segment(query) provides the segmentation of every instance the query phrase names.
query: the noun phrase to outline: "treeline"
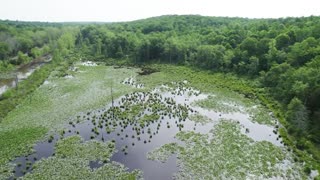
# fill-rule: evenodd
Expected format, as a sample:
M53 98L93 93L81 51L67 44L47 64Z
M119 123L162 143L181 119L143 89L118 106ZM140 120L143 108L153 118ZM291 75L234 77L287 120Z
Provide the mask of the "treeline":
M63 35L67 33L73 32L74 27L64 26L61 24L34 22L3 21L0 21L0 72L8 70L12 68L16 65L24 64L27 63L33 59L46 54L52 53L54 49L58 48L59 44L58 39Z
M195 66L215 71L230 72L253 79L258 79L261 87L265 89L269 95L278 101L283 105L282 110L285 114L288 124L289 133L298 139L297 146L302 149L309 148L311 143L320 145L320 17L287 18L283 19L258 19L228 18L193 16L164 16L125 23L115 23L99 25L90 25L82 26L76 40L76 45L83 53L92 58L101 60L110 58L126 60L135 63L147 63L151 62L170 63Z
M52 61L38 69L24 81L20 82L18 87L9 89L0 96L0 122L5 116L25 99L28 98L31 100L30 94L40 86L48 77L53 70L57 71L56 75L63 75L72 62L79 60L79 57L73 54L75 45L76 36L79 32L79 28L75 26L59 25L44 23L32 23L24 22L0 21L0 39L3 38L0 42L0 51L5 46L4 50L0 52L0 68L4 73L12 67L21 64L26 63L31 60L45 54L52 54ZM20 61L22 56L24 61Z

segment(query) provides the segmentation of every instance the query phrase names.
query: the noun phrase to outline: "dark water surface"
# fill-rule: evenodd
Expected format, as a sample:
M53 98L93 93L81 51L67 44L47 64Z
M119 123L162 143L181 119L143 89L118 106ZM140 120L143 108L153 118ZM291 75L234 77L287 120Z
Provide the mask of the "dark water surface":
M184 90L179 96L168 92L163 92L157 89L152 92L148 93L135 93L127 95L115 100L112 107L112 103L101 109L92 112L82 113L75 118L70 120L70 122L66 127L65 134L56 134L51 142L45 141L37 143L34 147L34 153L27 156L19 157L12 162L18 165L15 168L15 177L20 177L29 172L32 172L32 165L42 158L46 158L54 155L54 144L62 137L66 137L74 135L80 135L86 141L94 139L101 141L106 141L115 140L117 151L110 160L122 163L131 171L135 169L139 169L143 171L143 177L146 179L172 179L174 173L178 171L176 155L172 155L165 163L147 159L147 153L165 144L175 142L182 144L175 137L176 133L182 130L194 130L197 124L187 118L188 114L196 113L186 105L191 103L190 98L199 99L190 94L192 90ZM121 112L122 117L125 117L127 109L136 105L144 106L140 112L130 120L114 116L113 108ZM145 115L151 115L158 114L159 118L149 122L143 126L136 120ZM104 163L97 161L91 161L89 164L91 168L100 168ZM162 105L163 110L155 110L152 105L156 103ZM112 132L107 132L106 127L114 128ZM201 124L197 126L201 132ZM77 123L78 120L83 123ZM205 128L210 129L211 127Z
M59 134L55 134L51 142L47 141L37 143L34 147L34 153L27 156L19 157L12 162L18 165L15 168L15 177L20 177L28 172L32 172L32 165L39 160L54 155L54 145L60 138L75 135L79 135L86 141L94 139L100 141L115 141L117 151L110 160L122 163L131 171L135 169L142 170L144 179L172 179L174 175L179 169L177 166L177 158L174 154L164 163L147 159L147 153L165 144L175 142L182 145L184 144L174 137L180 131L193 131L201 133L208 133L212 128L219 118L235 118L240 121L240 124L251 130L248 136L259 137L257 140L267 140L277 145L280 144L276 136L272 132L273 128L248 121L249 116L241 113L225 114L202 109L198 107L192 107L191 103L198 100L204 99L208 96L202 94L198 91L186 87L182 84L178 84L176 88L170 88L164 85L148 93L142 92L138 92L123 96L113 102L102 108L94 111L80 114L77 117L71 118L69 124L65 128L65 133ZM210 123L202 124L191 121L188 117L188 115L199 113L213 119ZM87 162L92 169L102 167L103 163L98 160ZM159 118L149 120L141 123L139 120L152 115ZM257 128L257 133L253 130ZM132 111L136 108L136 112Z

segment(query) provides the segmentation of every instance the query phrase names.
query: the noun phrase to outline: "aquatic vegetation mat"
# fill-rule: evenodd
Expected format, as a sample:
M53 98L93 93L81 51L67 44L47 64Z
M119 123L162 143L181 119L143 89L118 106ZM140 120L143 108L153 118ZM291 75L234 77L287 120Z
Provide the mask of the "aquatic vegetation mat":
M77 64L76 66L78 70L68 72L75 78L69 79L55 76L55 70L48 79L36 90L31 94L19 105L12 111L3 120L0 125L0 153L1 151L0 161L1 167L12 167L7 164L17 156L26 156L23 164L18 164L21 168L26 166L26 162L38 160L42 157L46 158L52 154L48 153L44 153L45 155L36 156L28 155L33 152L32 147L35 146L37 151L42 152L45 145L33 146L37 141L43 139L48 131L55 131L63 127L68 123L68 119L79 112L83 112L91 109L95 109L111 101L110 84L113 84L114 94L113 92L114 99L129 92L132 92L135 88L118 83L123 79L135 75L138 69L113 69L113 67L100 66L88 67ZM3 175L13 171L18 172L12 169L0 174ZM41 142L38 144L44 144Z
M141 172L137 170L132 172L127 172L127 169L123 165L113 162L109 163L111 155L116 151L115 146L113 142L99 142L94 140L85 142L82 141L80 136L72 136L65 139L59 141L56 145L56 151L55 156L45 159L41 160L33 165L33 169L32 173L28 173L23 179L58 179L62 178L67 179L139 179L141 176ZM89 165L91 161L95 161L100 160L105 162L109 162L95 169L91 169Z
M170 67L168 71L155 72L149 75L138 76L139 69L132 69L107 67L100 65L89 65L76 64L76 71L72 70L68 71L69 78L51 76L36 92L5 119L3 126L0 126L0 135L9 138L5 134L9 132L14 132L23 126L27 142L20 147L14 144L5 151L9 152L2 158L1 177L19 177L29 179L48 179L52 178L81 179L133 179L137 178L154 179L218 179L222 178L233 179L285 178L289 179L304 178L301 163L293 161L294 155L283 143L277 132L278 122L264 107L234 92L220 88L196 89L200 86L186 78L187 74L178 67ZM37 142L32 149L32 143L43 138L46 133L45 140ZM15 156L22 154L10 163L6 163ZM11 142L19 142L16 138L14 134Z
M21 127L21 128L13 130L3 131L0 132L0 143L1 145L0 150L1 154L0 159L0 164L2 164L10 159L9 157L15 156L18 153L22 153L26 151L29 151L30 147L33 147L29 144L31 143L40 136L48 130L46 128L40 127L27 128Z
M195 122L200 123L203 125L211 122L213 120L211 119L206 116L204 116L198 113L198 114L191 115L190 114L189 119Z
M281 164L286 161L287 155L286 151L275 146L271 143L265 141L261 142L256 142L241 133L239 124L234 121L226 120L222 120L207 134L203 134L192 132L181 131L175 136L186 144L183 147L176 144L167 144L149 153L148 157L155 160L164 161L173 153L177 153L179 164L181 168L175 176L178 179L245 179L249 178L258 179L273 178L296 179L307 178L302 175L302 168L290 163L283 165Z
M214 110L217 112L222 112L226 113L242 111L241 110L238 106L237 108L237 104L233 102L227 102L223 97L219 96L215 96L209 95L207 99L200 101L199 100L196 104L201 107L204 108L206 108Z

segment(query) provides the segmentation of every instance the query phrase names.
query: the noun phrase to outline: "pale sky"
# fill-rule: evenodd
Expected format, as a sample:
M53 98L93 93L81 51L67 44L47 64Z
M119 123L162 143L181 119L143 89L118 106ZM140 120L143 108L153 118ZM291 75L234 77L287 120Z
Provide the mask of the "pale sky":
M76 21L98 21L105 22L128 21L156 16L174 14L197 14L207 16L221 16L238 17L261 18L296 17L315 15L320 16L320 0L232 0L145 0L0 0L0 19L3 20L7 19L12 20L57 22Z

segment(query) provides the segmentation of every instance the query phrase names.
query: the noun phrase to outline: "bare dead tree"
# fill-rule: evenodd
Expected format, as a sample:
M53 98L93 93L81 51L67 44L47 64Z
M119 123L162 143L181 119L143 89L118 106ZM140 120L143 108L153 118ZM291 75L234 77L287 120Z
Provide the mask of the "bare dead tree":
M111 78L111 91L112 105L112 117L114 121L114 104L113 91L113 82Z
M111 91L112 105L112 120L114 120L114 103L113 90L113 78L111 78ZM111 63L113 64L112 67L114 67L114 61Z
M18 82L19 78L18 80L18 75L16 75L15 80L16 91L17 89L18 91Z

